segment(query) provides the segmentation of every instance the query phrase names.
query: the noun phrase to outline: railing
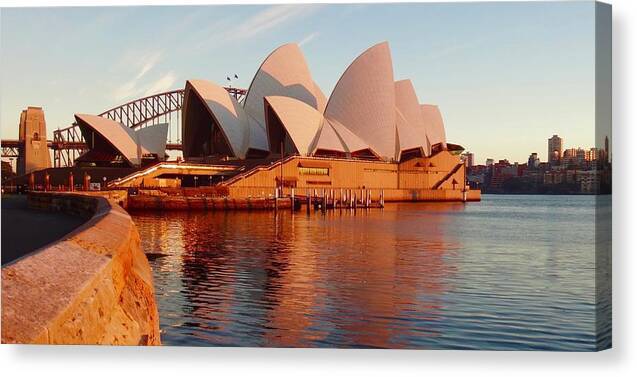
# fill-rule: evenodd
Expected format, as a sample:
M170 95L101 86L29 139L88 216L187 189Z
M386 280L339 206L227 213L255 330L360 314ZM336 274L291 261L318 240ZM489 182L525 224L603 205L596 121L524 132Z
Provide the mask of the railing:
M283 164L295 158L300 157L297 155L293 155L286 157L282 160L278 160L266 166L260 165L240 173L224 182L224 185L230 185L240 180L248 177L260 171L269 171L275 168L279 167Z
M464 164L464 162L460 163L459 163L441 179L432 186L432 189L435 190L437 189L445 182L457 172ZM462 184L464 185L464 181Z

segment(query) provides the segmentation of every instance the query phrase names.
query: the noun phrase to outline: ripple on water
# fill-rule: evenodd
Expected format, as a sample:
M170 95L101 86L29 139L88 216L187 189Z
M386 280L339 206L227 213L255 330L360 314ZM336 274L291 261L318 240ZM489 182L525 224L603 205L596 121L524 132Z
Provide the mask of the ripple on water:
M246 212L229 213L211 212L133 213L145 250L161 257L151 259L160 312L163 343L169 345L303 347L337 347L453 349L591 350L595 348L595 300L594 199L590 197L529 197L485 196L481 204L389 204L384 210L329 212L325 214ZM610 326L603 327L609 337Z

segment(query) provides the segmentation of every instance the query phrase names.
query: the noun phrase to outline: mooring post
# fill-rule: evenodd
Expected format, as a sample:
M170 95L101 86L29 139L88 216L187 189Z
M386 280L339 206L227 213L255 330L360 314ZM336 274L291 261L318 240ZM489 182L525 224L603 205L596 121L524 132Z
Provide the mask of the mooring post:
M275 188L274 202L275 212L279 211L278 210L278 203L279 187Z
M325 212L327 208L327 199L326 194L327 196L327 192L324 188L323 190L323 200L322 207L321 207L323 212Z
M291 189L291 212L294 212L295 208L295 190L293 186Z

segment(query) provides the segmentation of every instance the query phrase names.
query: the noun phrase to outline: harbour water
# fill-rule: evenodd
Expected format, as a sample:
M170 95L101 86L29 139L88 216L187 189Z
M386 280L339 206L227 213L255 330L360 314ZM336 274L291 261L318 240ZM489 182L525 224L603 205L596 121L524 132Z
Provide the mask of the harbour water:
M436 349L558 350L576 351L593 350L601 344L596 343L596 326L602 329L604 342L609 343L610 327L596 322L596 303L609 310L610 298L605 294L596 295L596 276L609 276L595 269L595 196L521 196L485 195L480 203L387 203L385 209L304 212L139 212L131 214L140 232L144 249L150 253L164 345L282 347L366 347Z

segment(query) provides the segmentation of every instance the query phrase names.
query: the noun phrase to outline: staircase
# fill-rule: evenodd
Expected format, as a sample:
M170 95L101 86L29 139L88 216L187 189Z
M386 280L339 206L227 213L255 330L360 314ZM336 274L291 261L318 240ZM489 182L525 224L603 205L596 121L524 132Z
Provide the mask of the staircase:
M441 179L432 186L432 190L436 190L445 182L457 172L464 164L465 163L459 163Z
M282 165L295 158L300 157L297 155L290 155L282 160L278 159L276 161L272 161L270 164L266 165L261 164L246 170L240 173L225 181L223 184L227 186L232 184L242 179L261 171L269 171L278 168Z

